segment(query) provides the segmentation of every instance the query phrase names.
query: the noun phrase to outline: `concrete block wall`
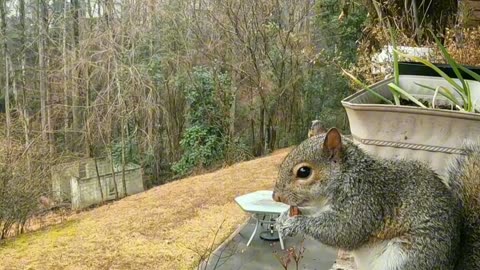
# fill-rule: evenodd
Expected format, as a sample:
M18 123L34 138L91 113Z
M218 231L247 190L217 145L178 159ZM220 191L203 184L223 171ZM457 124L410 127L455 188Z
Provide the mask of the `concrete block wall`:
M73 209L80 209L104 201L116 199L118 194L118 198L144 191L141 166L134 164L125 165L125 183L127 191L125 195L125 192L122 177L122 171L121 167L114 167L115 174L112 174L112 167L109 159L97 159L97 168L96 168L94 159L85 159L70 163L57 165L52 169L52 188L55 194L63 194L55 197L60 201L71 201ZM115 181L117 188L117 193L115 190ZM100 180L101 192L99 185L99 178Z
M68 163L66 164L60 164L56 166L52 167L51 171L52 177L52 190L53 196L56 201L61 202L70 201L70 195L71 183L70 179L73 177L78 177L78 163Z
M72 178L71 182L72 190L71 188L72 206L73 209L80 209L105 201L116 199L117 193L118 191L118 199L126 196L122 179L122 172L115 172L115 180L117 188L117 192L115 192L115 186L112 174L100 176L100 183L103 194L103 200L100 189L97 176L86 178ZM125 182L127 190L127 195L130 195L144 191L142 176L142 171L140 167L136 169L125 170Z

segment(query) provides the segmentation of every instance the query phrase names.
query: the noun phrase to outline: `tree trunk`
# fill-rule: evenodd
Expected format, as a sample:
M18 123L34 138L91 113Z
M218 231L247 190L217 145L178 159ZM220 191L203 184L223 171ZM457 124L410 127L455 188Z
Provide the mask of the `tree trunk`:
M231 87L231 93L232 99L230 108L229 123L229 135L230 139L233 139L235 135L235 128L236 110L236 106L237 92L235 87Z
M115 193L115 198L117 199L119 198L118 187L116 179L116 173L114 164L113 160L113 156L110 145L108 149L109 152L110 162L112 173L112 177L114 185Z
M88 0L86 2L86 10L89 17L89 18L93 18L93 15L91 2L92 1Z
M121 140L122 150L121 154L122 164L122 181L124 192L125 197L128 196L127 188L126 184L125 173L126 162L125 149L125 133L124 120L122 115L121 126Z
M254 112L255 111L251 110L250 114L251 120L250 118L251 137L252 140L251 143L252 154L255 156L257 155L256 151L256 147L255 130ZM253 105L253 94L251 90L250 92L250 106L252 109Z
M258 156L262 156L264 154L265 136L265 109L262 104L262 108L260 109L260 113L259 132L259 138L257 148L257 154Z
M85 146L86 144L85 150L85 154L87 157L91 157L93 148L91 137L90 123L89 119L90 113L90 77L87 70L84 72L87 72L86 77L85 75L86 83L86 87L85 85L86 91L86 93L85 106L86 104L84 121L85 123L85 137L84 135L85 141ZM95 155L94 152L93 155Z
M7 43L7 32L6 9L7 11L6 1L2 1L0 5L0 17L1 21L0 28L3 37L2 48L2 55L4 60L5 82L5 91L4 95L5 101L6 126L6 132L7 150L10 143L11 120L10 109L10 72L9 63L10 65Z
M122 162L121 160L122 166L122 181L123 187L125 194L123 195L127 196L128 195L125 176L126 159L125 152L125 130L126 126L125 121L126 114L125 109L125 102L123 101L123 97L122 95L123 93L120 80L119 79L119 75L120 75L118 67L118 63L115 55L113 59L114 71L114 80L116 84L119 106L121 109L120 121L121 135L121 143L122 149L121 156Z
M46 63L45 50L47 30L48 21L47 14L47 9L46 5L45 0L37 0L37 10L37 20L39 29L38 48L39 79L40 100L41 112L41 132L44 143L48 143L48 126L47 117L48 119L47 110L47 88Z
M81 103L80 100L80 90L81 88L79 83L75 83L72 87L72 126L73 134L80 134L83 128ZM71 0L72 12L73 21L72 19L73 29L73 40L74 60L78 60L79 56L79 44L80 32L79 21L80 7L79 0ZM81 81L82 71L80 66L76 71L77 79ZM77 148L79 144L75 144L75 148Z
M68 67L67 56L67 25L68 11L67 13L68 7L68 0L63 0L63 23L62 46L62 53L63 75L64 101L64 128L65 146L68 150L69 147L68 142L70 141L68 129L69 127L69 111L68 109L69 105L69 101L68 74L67 65Z
M22 123L24 131L24 137L25 141L24 145L26 153L27 165L30 180L33 176L32 171L30 154L27 150L30 145L30 117L27 108L26 82L26 33L25 10L25 0L20 0L19 3L20 27L20 40L22 48L21 51L21 67L20 82L21 100L19 103L19 111L22 117Z
M101 183L101 179L99 174L97 158L95 157L94 156L95 171L96 169L97 182L101 197L102 202L106 201L105 200L105 196L103 192L102 184ZM108 193L108 190L107 191Z

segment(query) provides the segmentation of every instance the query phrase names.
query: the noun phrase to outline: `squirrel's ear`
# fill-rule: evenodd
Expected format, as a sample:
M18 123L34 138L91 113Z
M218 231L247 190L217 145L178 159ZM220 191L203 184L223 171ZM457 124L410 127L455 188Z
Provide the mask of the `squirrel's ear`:
M324 153L326 153L330 159L337 161L340 159L340 155L342 148L342 141L340 132L335 128L331 128L327 133L325 137L323 145L323 149Z

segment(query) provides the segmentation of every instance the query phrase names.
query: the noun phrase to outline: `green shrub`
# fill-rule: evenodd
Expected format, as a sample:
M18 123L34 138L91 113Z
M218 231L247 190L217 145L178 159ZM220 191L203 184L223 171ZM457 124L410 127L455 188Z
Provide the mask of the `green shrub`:
M183 175L189 172L196 167L208 167L214 162L223 159L226 150L227 138L224 128L224 117L221 107L225 105L217 99L217 94L224 89L229 87L228 75L224 73L216 74L211 70L204 67L197 67L193 69L192 78L192 82L190 86L186 88L185 95L188 104L188 108L186 117L189 125L183 134L180 144L183 152L181 159L172 166L172 170L178 174Z

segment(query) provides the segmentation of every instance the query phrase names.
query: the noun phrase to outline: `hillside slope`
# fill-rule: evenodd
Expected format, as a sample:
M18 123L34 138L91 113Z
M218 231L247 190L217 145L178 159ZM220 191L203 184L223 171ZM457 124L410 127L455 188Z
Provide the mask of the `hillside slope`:
M244 222L247 216L234 202L235 197L249 192L264 189L272 189L276 176L278 166L289 150L282 150L270 156L242 163L211 173L179 180L86 212L78 215L63 224L21 236L0 245L0 269L190 269L197 264L199 257L213 240L217 230L216 246L223 241L240 225Z

